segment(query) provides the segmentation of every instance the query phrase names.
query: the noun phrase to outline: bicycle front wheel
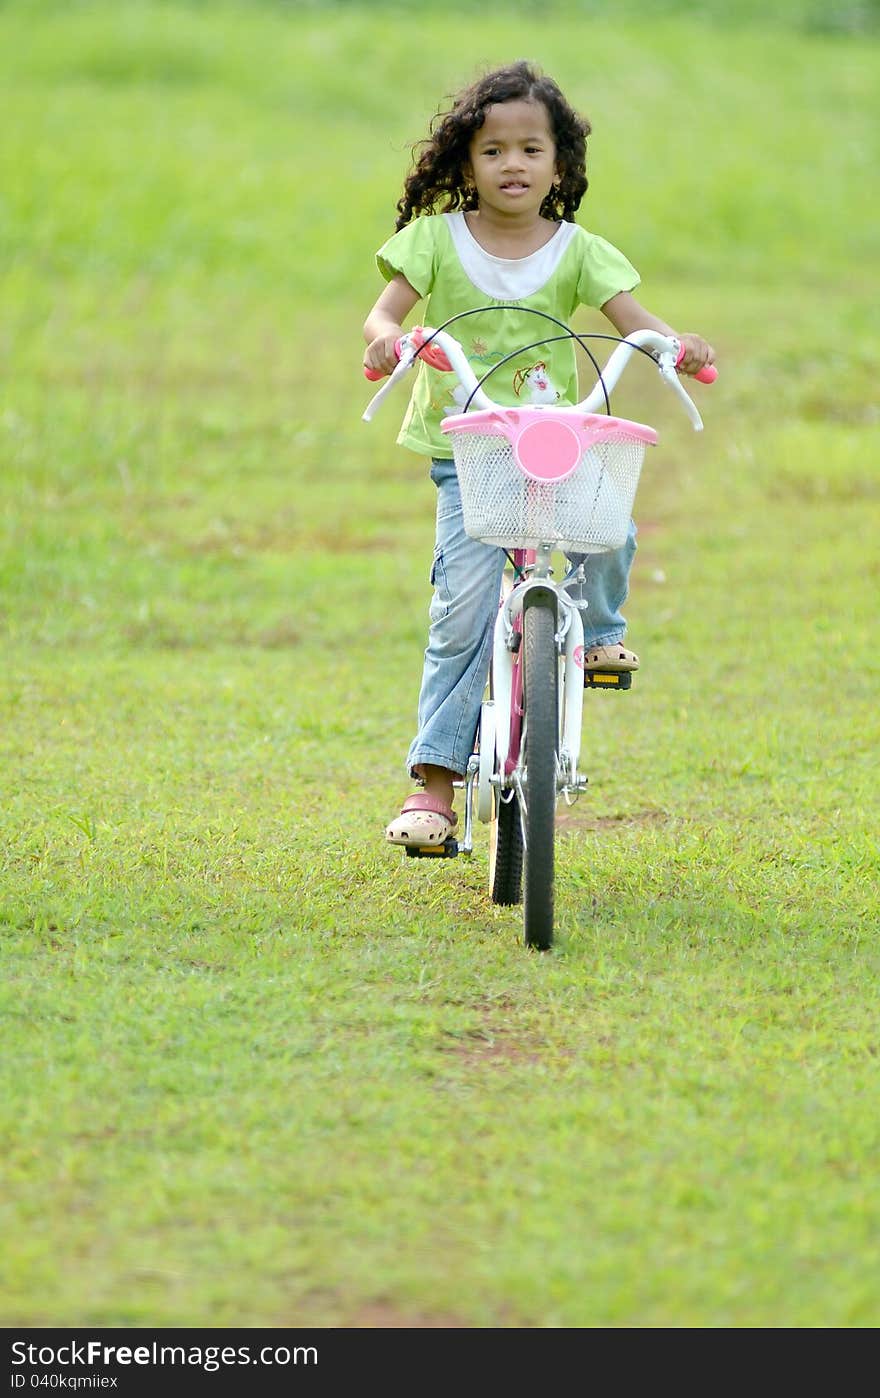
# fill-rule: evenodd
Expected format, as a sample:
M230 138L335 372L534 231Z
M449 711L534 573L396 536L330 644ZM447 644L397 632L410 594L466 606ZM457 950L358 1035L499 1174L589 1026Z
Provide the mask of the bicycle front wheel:
M537 599L523 611L523 692L525 715L525 735L524 752L526 774L524 930L526 945L543 950L551 947L553 936L554 902L554 844L557 789L558 703L558 657L555 639L556 619L552 599Z

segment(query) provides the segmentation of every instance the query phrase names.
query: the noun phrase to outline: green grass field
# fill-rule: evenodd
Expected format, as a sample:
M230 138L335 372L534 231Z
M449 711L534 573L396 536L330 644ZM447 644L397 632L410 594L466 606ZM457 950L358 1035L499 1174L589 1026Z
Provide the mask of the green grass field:
M878 42L875 5L737 5L547 4L540 27L525 8L19 3L0 5L0 484L2 1052L0 1056L0 1322L8 1326L874 1327L880 1319L880 1039L878 1035L878 395L876 386ZM404 397L365 426L360 324L381 286L372 255L390 231L408 154L440 102L479 67L528 54L546 66L594 123L584 223L622 247L641 271L646 305L716 344L721 377L698 395L707 430L696 437L648 371L632 370L614 405L661 430L637 501L641 543L627 618L643 667L629 696L587 695L587 797L560 817L557 945L544 957L522 948L520 914L488 901L484 828L472 861L404 861L380 836L402 797L429 598L434 499L421 462L393 445Z

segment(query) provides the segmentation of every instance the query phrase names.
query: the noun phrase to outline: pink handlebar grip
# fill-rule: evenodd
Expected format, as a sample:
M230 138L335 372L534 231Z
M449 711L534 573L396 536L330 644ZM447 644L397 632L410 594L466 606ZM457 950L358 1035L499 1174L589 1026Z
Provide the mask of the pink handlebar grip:
M423 355L418 356L434 368L446 372L451 371L451 366L446 355L439 346L431 344ZM425 342L425 334L422 327L415 327L406 336L398 338L395 344L395 354L400 359L405 340L410 339L415 349L419 349ZM364 366L364 376L373 382L386 376L380 371L370 369Z
M693 377L699 382L706 384L714 382L717 377L717 368L713 365L706 365ZM685 348L682 344L676 362L676 369L685 355Z
M377 381L386 376L385 372L368 368L364 365L364 376L371 381ZM403 341L401 336L395 342L395 353L398 360L400 359Z

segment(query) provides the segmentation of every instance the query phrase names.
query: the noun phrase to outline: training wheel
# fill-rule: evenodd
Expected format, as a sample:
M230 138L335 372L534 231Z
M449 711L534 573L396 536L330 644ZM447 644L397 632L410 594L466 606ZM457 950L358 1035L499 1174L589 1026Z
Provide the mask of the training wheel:
M481 823L490 823L493 817L494 803L493 799L494 791L491 780L495 767L495 749L496 727L495 706L493 700L487 700L482 703L479 730L479 766L477 782L477 817Z

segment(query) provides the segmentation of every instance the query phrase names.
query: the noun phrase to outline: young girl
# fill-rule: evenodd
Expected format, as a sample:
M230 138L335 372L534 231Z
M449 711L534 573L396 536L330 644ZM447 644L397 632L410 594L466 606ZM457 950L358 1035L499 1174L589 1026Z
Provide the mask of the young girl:
M379 250L376 261L388 284L366 318L364 366L388 374L396 364L395 345L409 312L427 296L422 322L437 327L457 313L494 304L508 309L470 316L451 327L480 375L510 351L558 331L522 308L543 311L567 323L578 304L599 308L622 337L642 327L677 336L685 348L680 370L693 375L715 358L711 346L695 334L678 334L633 299L640 278L628 260L607 242L574 223L574 215L587 188L585 154L589 123L571 108L555 82L525 61L488 73L458 95L450 111L437 117L405 184L394 235ZM433 460L430 473L438 490L436 543L431 579L434 589L418 711L418 729L406 759L411 777L420 785L385 831L392 844L441 844L454 829L453 780L464 773L472 750L485 685L505 554L464 534L458 484L449 442L439 429L444 414L460 411L455 377L421 364L398 442ZM622 644L626 627L622 612L635 548L635 525L622 549L586 558L585 668L636 670L640 659ZM578 401L573 341L565 340L523 353L492 376L486 389L502 403Z

